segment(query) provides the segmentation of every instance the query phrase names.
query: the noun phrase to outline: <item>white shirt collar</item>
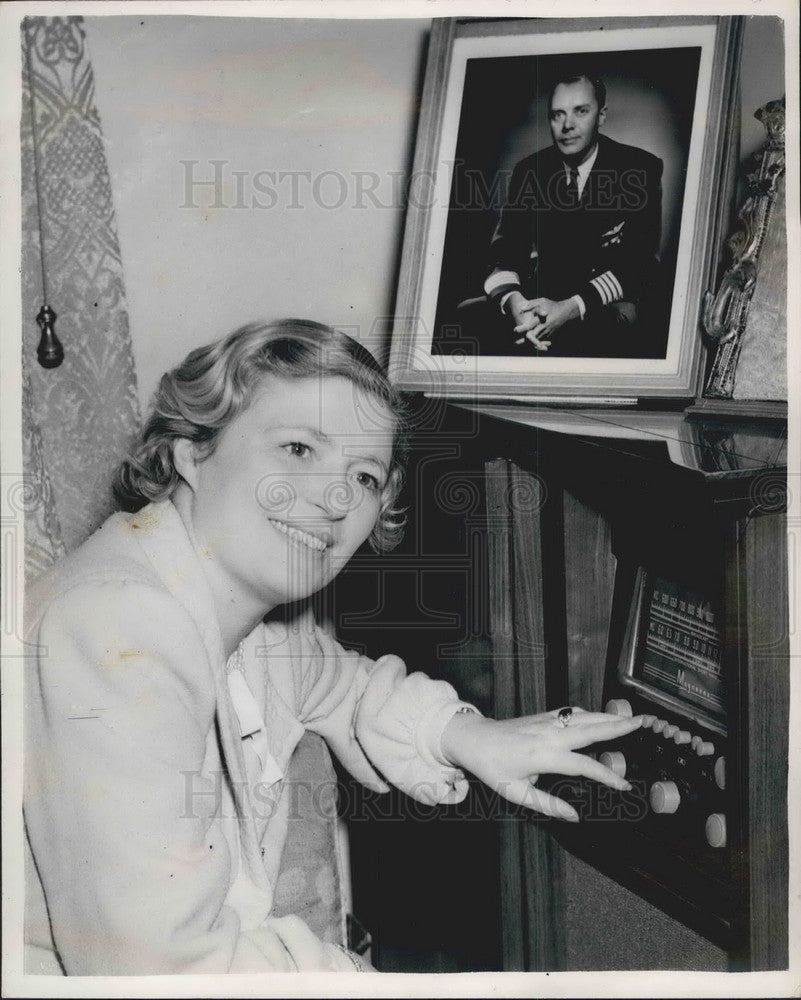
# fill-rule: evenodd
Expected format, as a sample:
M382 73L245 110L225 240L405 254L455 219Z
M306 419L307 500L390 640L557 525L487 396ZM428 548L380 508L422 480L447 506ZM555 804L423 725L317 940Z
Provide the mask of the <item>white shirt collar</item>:
M581 197L588 176L593 166L598 154L599 146L597 142L595 148L590 156L582 163L577 167L578 177L578 187L579 197ZM568 164L564 163L565 174L569 176L570 168Z

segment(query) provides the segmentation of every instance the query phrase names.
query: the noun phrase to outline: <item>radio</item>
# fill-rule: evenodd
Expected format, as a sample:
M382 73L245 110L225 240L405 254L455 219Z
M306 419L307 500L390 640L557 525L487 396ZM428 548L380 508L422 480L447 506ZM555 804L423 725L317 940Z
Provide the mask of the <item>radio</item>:
M576 777L539 775L537 784L572 802L582 822L529 822L500 831L506 960L508 969L783 969L788 961L787 771L789 694L785 437L784 426L651 413L549 414L493 409L482 425L487 454L504 456L487 462L487 525L495 713L504 718L568 705L642 716L645 724L624 739L583 748L632 782L628 793ZM519 503L521 495L543 499L537 506Z
M641 535L631 547L617 539L617 567L603 696L605 711L624 716L643 715L643 726L623 740L593 747L599 760L633 785L630 793L609 793L603 809L594 808L592 797L577 804L583 823L559 836L570 849L724 949L735 958L744 949L748 907L743 797L739 757L740 689L736 646L724 608L723 560L712 535L675 530L660 544L645 545Z
M675 817L675 823L654 823L654 836L668 830L673 837L679 828L696 841L695 848L702 849L702 839L717 852L726 847L726 771L727 735L721 655L720 612L705 595L638 569L626 633L616 669L609 678L606 711L623 716L643 714L643 727L629 743L628 758L623 750L606 750L598 758L616 773L647 788L649 811L654 817Z

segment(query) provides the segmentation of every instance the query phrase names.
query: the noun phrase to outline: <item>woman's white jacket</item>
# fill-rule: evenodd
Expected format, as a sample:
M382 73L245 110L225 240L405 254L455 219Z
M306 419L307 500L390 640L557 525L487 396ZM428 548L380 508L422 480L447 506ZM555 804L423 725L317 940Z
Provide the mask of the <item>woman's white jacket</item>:
M459 802L467 792L466 779L442 755L439 738L448 719L463 705L449 685L406 670L400 658L388 654L375 662L341 647L307 617L288 626L260 625L226 663L214 608L197 551L172 503L151 504L136 514L115 514L80 548L36 583L26 596L27 640L35 654L27 664L24 814L27 839L26 920L26 971L65 972L70 975L253 972L282 968L278 956L285 955L268 917L287 824L286 765L305 729L319 733L352 775L376 791L388 791L387 780L424 803Z

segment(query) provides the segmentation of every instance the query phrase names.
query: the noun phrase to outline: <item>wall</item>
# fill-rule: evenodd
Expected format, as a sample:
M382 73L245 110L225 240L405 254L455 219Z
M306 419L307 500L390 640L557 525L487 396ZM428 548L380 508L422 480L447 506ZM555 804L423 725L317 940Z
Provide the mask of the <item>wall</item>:
M96 98L107 144L125 272L135 357L143 403L149 398L161 373L192 349L253 318L298 315L355 328L365 338L377 322L381 342L393 303L403 219L398 183L409 168L415 127L419 72L429 21L358 21L115 16L86 18L87 41L96 74ZM215 179L215 169L220 185L187 187L187 180Z
M783 22L778 17L752 16L746 20L741 67L741 158L747 157L762 145L766 135L764 127L753 117L756 110L768 101L781 98L785 92L783 52Z
M134 350L142 401L146 403L161 372L193 348L252 318L300 314L354 329L374 346L385 344L398 269L403 220L401 185L410 167L429 21L425 20L360 21L116 16L86 18L87 38L96 78L96 98L106 139L124 263ZM760 146L764 129L752 116L757 106L783 93L777 18L748 18L743 57L743 153ZM218 185L191 185L217 177Z

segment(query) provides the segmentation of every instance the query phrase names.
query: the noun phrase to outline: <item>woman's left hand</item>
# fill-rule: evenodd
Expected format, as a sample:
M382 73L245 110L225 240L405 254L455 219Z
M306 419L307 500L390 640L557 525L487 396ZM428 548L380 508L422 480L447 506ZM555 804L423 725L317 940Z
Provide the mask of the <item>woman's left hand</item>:
M559 710L521 718L498 721L470 713L456 713L443 730L441 745L444 755L457 766L469 771L506 799L547 815L575 822L579 818L574 808L564 801L533 786L541 772L588 777L619 790L628 790L631 785L594 759L576 751L593 743L622 737L641 726L641 717L627 718L573 708L568 724L564 726L559 719Z

